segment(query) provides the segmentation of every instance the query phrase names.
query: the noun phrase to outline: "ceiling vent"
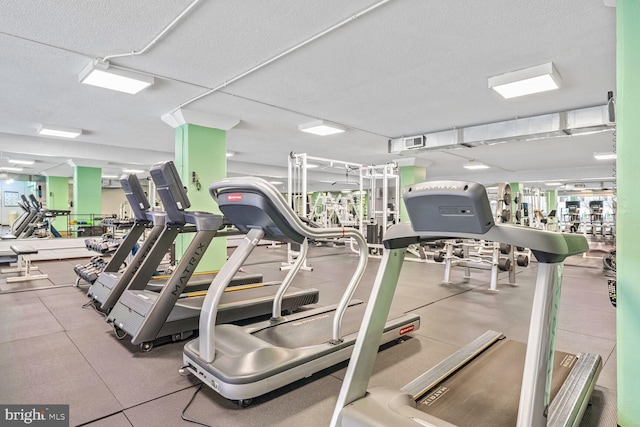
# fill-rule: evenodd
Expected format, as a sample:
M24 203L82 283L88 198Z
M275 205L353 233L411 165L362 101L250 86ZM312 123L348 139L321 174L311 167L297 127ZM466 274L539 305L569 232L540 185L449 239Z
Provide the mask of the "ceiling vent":
M425 145L426 138L423 134L418 136L404 138L404 148L408 150L413 149L423 148Z
M415 150L423 151L473 147L503 143L582 134L615 130L615 123L611 122L608 105L592 107L491 123L451 130L425 134L413 137L402 137L390 139L388 146L389 153L399 154L404 151Z

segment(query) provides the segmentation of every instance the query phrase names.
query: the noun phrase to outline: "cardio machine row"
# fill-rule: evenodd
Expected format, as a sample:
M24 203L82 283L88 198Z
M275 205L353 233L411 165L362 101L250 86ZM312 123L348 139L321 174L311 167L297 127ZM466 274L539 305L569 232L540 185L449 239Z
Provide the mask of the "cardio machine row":
M454 182L417 184L405 190L404 196L411 223L392 226L386 235L384 243L386 250L367 305L352 298L367 263L366 242L356 229L312 229L301 221L274 187L260 178L226 178L211 185L210 193L224 214L246 237L212 281L202 303L198 324L201 335L186 344L183 359L186 369L223 396L247 405L251 399L350 358L349 368L331 421L332 425L471 425L479 419L498 421L500 413L519 426L578 425L602 365L600 356L588 354L568 355L559 353L554 364L554 339L563 261L568 256L584 252L587 246L583 237L558 234L538 230L494 224L485 189L476 183ZM366 390L378 346L419 328L419 317L408 313L394 320L387 317L407 245L443 238L474 238L498 241L531 248L539 264L528 346L512 344L499 333L490 331L402 389ZM295 265L274 296L271 319L246 325L220 324L225 291L259 240L263 237L302 244L309 238L330 238L344 236L354 238L360 247L358 265L339 303L334 306L306 310L283 317L281 299L297 270ZM460 401L474 401L457 393L448 393L459 398L448 403L441 385L459 371L484 369L474 364L487 351L524 353L523 367L515 369L515 388L520 390L520 401L497 407L476 401L473 409L461 410ZM483 380L475 374L473 394L482 396L486 390L481 381L496 382L490 375ZM430 414L427 410L435 400L454 409ZM157 179L158 188L183 188L177 179L164 181ZM170 161L153 167L164 172L164 178L176 173ZM471 414L472 420L448 419L453 414ZM493 357L497 360L512 360L509 356ZM142 311L141 307L130 307L129 312ZM565 372L549 374L559 366ZM117 325L118 320L110 313L110 321Z

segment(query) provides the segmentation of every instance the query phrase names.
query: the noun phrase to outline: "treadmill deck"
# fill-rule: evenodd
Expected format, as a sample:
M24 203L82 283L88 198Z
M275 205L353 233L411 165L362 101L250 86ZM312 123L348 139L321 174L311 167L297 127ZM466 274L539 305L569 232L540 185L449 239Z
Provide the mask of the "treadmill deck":
M417 409L461 427L486 425L505 426L516 426L517 416L526 349L526 344L511 340L504 339L496 343L471 361L453 375L447 378L430 390L417 401ZM550 399L553 399L569 374L577 359L575 355L556 351L554 357L551 393Z

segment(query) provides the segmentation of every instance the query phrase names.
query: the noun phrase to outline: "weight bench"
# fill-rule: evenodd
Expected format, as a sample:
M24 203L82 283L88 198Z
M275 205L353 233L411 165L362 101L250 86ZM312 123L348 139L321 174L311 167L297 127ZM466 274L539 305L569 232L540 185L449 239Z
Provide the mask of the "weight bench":
M38 270L38 266L32 266L31 261L31 254L38 254L38 250L31 246L25 245L11 245L10 248L17 256L17 266L13 268L0 269L0 273L24 273L24 275L13 277L9 277L5 280L8 283L33 280L42 279L47 279L49 274L39 274L33 275L30 271Z

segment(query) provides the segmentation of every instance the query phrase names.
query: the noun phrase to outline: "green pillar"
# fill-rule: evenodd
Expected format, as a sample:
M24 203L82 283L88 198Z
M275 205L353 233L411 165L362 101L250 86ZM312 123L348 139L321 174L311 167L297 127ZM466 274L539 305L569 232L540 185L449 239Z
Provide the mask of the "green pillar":
M88 221L90 218L90 214L100 215L102 210L102 202L101 197L102 187L101 168L74 166L73 187L73 214L76 220L83 220Z
M67 177L47 176L46 179L46 208L53 210L67 210L69 205L69 185ZM65 216L60 219L54 219L51 223L56 223L57 227L56 228L64 226L66 230L66 224L62 224L68 220Z
M640 229L637 225L637 216L640 209L640 199L637 194L637 184L640 179L640 170L637 166L640 159L640 120L640 55L640 3L636 0L617 0L617 158L617 297L617 372L618 424L622 426L640 426L640 364L637 359L640 352L640 341L638 331L640 324L640 286L638 286L637 247L640 240Z
M183 183L188 189L188 195L191 205L189 210L216 213L221 213L217 205L208 192L209 185L214 181L226 177L226 134L224 130L216 129L190 124L185 124L175 128L176 165ZM197 271L219 270L226 260L227 252L226 238L216 236L199 264ZM191 240L193 235L185 235L179 237L176 242L176 256L180 258ZM194 171L198 182L193 182L193 175Z
M425 167L417 166L401 166L400 169L400 218L401 222L405 222L409 221L409 217L406 211L404 201L402 197L402 191L404 187L417 183L426 181L427 173Z
M520 183L509 183L509 184L511 188L512 199L511 206L512 218L512 222L515 223L515 213L518 208L518 206L515 202L516 197L518 194L523 192L524 186ZM519 198L522 199L522 193Z
M546 214L548 215L552 210L557 210L557 190L547 190L546 193L546 204L547 210Z

